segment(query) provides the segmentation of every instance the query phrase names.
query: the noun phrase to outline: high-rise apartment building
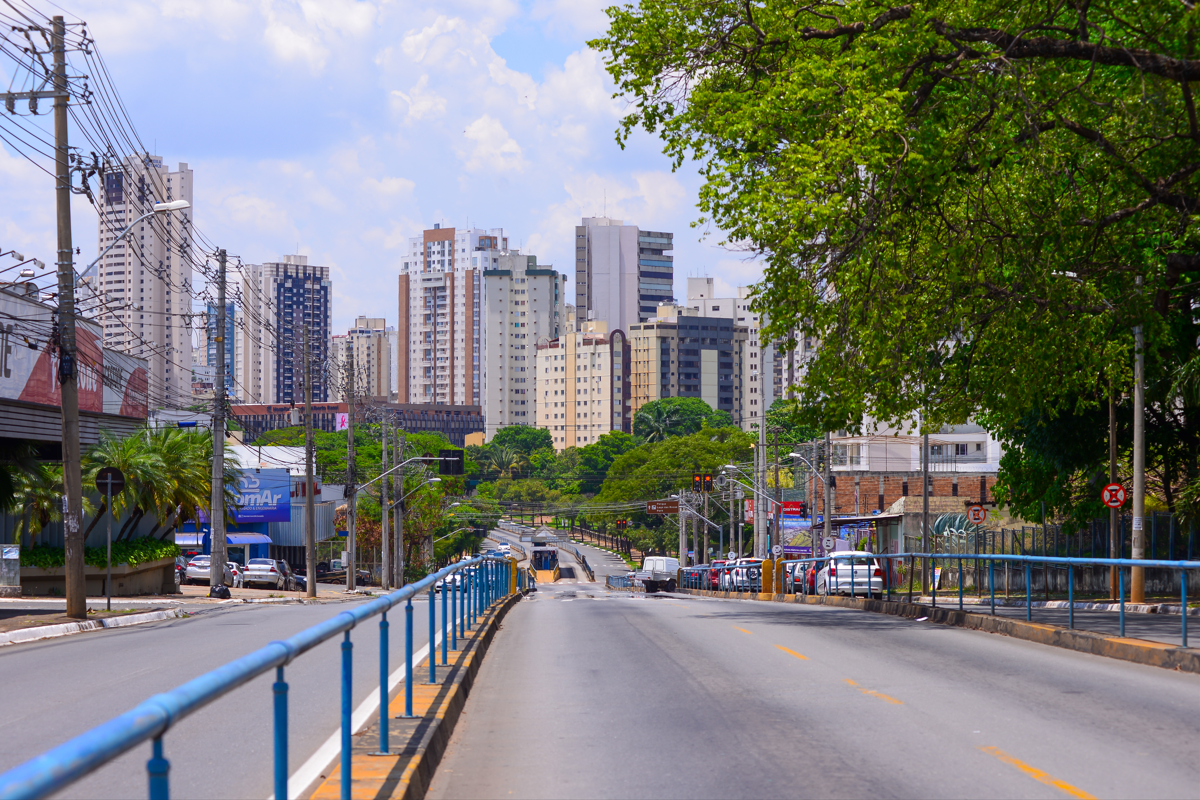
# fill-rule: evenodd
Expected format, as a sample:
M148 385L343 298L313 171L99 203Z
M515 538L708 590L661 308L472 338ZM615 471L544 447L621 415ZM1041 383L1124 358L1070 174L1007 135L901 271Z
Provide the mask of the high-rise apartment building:
M640 230L637 226L605 217L584 218L575 233L575 303L580 319L605 321L611 330L627 331L632 324L654 319L660 302L673 302L673 256L667 254L673 247L673 233Z
M648 402L669 397L699 397L715 410L726 410L736 422L743 417L744 390L743 377L746 373L743 361L748 332L746 327L724 317L704 318L693 308L665 305L659 306L656 320L630 326L629 336L632 350L631 410L634 414Z
M483 271L494 267L509 245L503 229L455 229L436 226L411 239L401 262L398 291L398 324L399 342L395 367L397 397L403 403L462 405L479 405L483 394L480 360L483 334L481 312Z
M84 277L103 300L90 313L103 328L105 347L147 359L150 408L183 407L191 403L192 227L193 208L147 217L97 264L95 273ZM142 214L150 212L155 203L193 199L193 173L186 163L180 163L176 171L169 171L159 155L128 156L115 170L105 173L97 204L99 214L98 247L101 251Z
M610 336L604 321L569 321L563 334L556 339L537 343L534 392L537 427L551 431L556 451L594 443L600 436L613 431L630 432L630 343L622 332L616 331Z
M235 347L236 396L244 403L298 403L304 400L303 380L306 362L303 344L305 325L308 330L308 361L311 365L313 402L327 402L330 398L330 387L326 370L331 347L331 284L328 267L309 265L307 255L284 255L281 261L241 267L243 279L238 288L238 341Z
M236 389L235 353L236 347L236 320L234 303L227 303L226 308L224 340L225 346L225 377L226 397L234 401L238 396ZM208 304L205 311L206 350L204 364L215 378L217 362L217 345L218 305Z
M388 402L393 396L393 376L399 340L398 332L393 328L387 326L383 318L358 317L353 328L344 335L333 336L332 356L333 372L343 390L347 384L349 360L352 354L355 392L356 397L381 402Z
M559 337L565 322L564 298L566 277L549 266L539 267L535 256L526 256L514 251L497 256L491 269L484 272L483 408L485 423L485 438L488 442L500 428L510 425L536 425L535 402L536 345L542 340L551 340Z

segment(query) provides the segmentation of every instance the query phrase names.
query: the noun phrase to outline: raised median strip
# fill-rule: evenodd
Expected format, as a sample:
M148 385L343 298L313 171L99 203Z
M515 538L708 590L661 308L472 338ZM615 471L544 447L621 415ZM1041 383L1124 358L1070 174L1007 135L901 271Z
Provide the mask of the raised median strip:
M0 646L53 638L96 630L125 627L168 619L185 617L184 610L176 609L159 610L128 615L76 622L39 626L0 633Z
M687 589L678 589L680 593L706 597L842 607L893 615L912 619L925 618L932 622L1003 635L1056 647L1153 666L1200 674L1200 650L1147 640L1114 636L956 609L901 602L834 596L816 596L765 594Z
M514 594L494 604L482 616L472 630L468 631L458 650L449 652L447 666L438 665L439 684L427 684L429 659L413 667L413 718L404 718L406 696L402 685L389 703L389 728L390 754L379 755L379 720L353 735L351 796L357 800L382 800L389 798L418 800L424 797L466 701L483 658L504 616L524 595ZM332 768L310 794L301 795L316 800L335 800L341 797L341 770L338 764ZM431 658L437 658L441 648L431 649Z

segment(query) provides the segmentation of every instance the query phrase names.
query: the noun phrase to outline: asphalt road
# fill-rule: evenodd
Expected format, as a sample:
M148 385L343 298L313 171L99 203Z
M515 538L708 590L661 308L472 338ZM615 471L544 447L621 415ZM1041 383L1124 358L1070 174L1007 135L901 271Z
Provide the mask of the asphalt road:
M0 771L6 770L127 710L142 701L280 638L285 638L341 612L348 605L335 603L316 605L236 605L209 611L194 617L0 648L0 672L7 682L0 725ZM236 690L177 724L164 737L166 758L170 761L172 796L183 798L266 798L273 793L273 672ZM288 666L290 761L292 775L340 726L340 639L325 643ZM67 789L60 798L144 798L147 790L146 763L151 753L147 742ZM379 688L378 625L374 619L354 633L354 707ZM390 670L404 665L403 609L390 612ZM428 642L428 610L424 600L414 601L414 651Z
M428 798L593 798L1006 797L1195 797L1200 783L1200 676L1154 669L976 632L845 609L617 593L581 586L546 586L512 610L494 639Z

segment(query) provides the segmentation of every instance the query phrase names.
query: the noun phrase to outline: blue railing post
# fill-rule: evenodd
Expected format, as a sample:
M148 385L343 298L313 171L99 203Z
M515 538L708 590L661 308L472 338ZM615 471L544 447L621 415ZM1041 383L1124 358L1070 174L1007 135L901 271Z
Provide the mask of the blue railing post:
M387 612L383 612L379 626L380 632L380 697L379 720L380 726L378 755L390 755L388 721L390 715L388 698L389 666L388 660L389 650L389 624L387 618ZM277 794L277 798L281 796Z
M1118 577L1120 604L1119 613L1120 636L1123 638L1125 635L1125 603L1124 580L1124 571L1123 567L1118 567Z
M451 613L450 626L452 647L456 652L458 648L457 640L460 622L458 618L459 614L459 584L461 580L461 572L454 573L455 580L451 585Z
M1186 569L1181 569L1181 631L1182 647L1188 647L1188 641L1187 618L1188 614L1187 597L1187 573Z
M147 763L147 768L149 783L149 794L150 800L169 800L169 761L164 758L162 739L160 734L152 740L152 757Z
M1029 560L1024 562L1025 570L1026 595L1027 599L1027 613L1026 617L1027 621L1031 621L1032 584L1031 583L1031 569Z
M1073 629L1074 625L1073 581L1073 565L1068 564L1068 583L1069 629Z
M937 570L937 560L933 558L930 558L930 570L932 581L931 593L932 607L936 609L937 593L937 586L939 574Z
M341 648L342 652L342 704L341 737L342 741L341 764L341 800L351 800L352 760L352 646L350 631L346 630Z
M958 590L959 600L958 605L961 612L963 609L963 560L960 556L958 560Z
M994 584L995 572L995 560L989 560L989 583L990 597L991 613L994 617L996 613L995 602L995 588Z
M413 718L413 609L410 595L407 600L405 609L406 627L406 635L405 648L406 660L405 683L405 718Z
M280 666L276 668L276 680L273 685L274 701L274 772L275 794L276 798L287 798L288 764L288 712L287 699L288 685L284 680L284 667Z
M436 624L435 613L436 609L434 593L432 584L428 590L429 620L429 683L434 685L437 681L436 674Z
M441 646L442 654L441 661L442 665L447 665L448 651L447 652L448 644L447 638L448 634L447 627L447 595L449 591L448 582L453 575L449 575L443 583L441 594L442 616L442 639Z

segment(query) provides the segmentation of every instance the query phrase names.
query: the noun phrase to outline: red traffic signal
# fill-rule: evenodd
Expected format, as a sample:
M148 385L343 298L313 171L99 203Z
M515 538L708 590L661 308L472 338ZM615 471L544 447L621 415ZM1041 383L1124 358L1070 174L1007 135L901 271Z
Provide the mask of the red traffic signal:
M703 491L708 492L713 492L713 478L712 474L705 474L702 476L703 480Z
M703 491L703 476L698 473L694 473L692 477L692 491L697 493Z

